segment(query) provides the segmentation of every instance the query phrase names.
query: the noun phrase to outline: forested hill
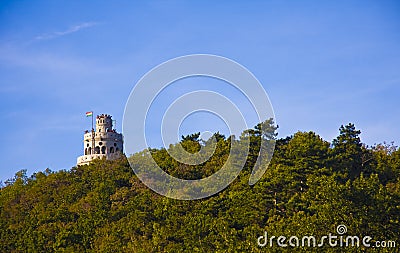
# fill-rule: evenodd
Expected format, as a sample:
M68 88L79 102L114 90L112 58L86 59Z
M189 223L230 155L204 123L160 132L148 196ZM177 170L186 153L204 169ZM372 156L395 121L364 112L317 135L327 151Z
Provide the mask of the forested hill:
M360 142L360 133L353 125L341 126L339 136L330 143L322 139L315 132L298 132L290 137L277 140L273 159L264 176L252 187L247 183L259 148L259 140L263 137L257 128L246 131L245 135L250 136L252 145L246 166L235 181L223 191L206 199L191 201L175 200L158 195L141 183L132 171L126 158L114 161L99 160L89 165L74 167L70 170L54 172L47 170L28 177L24 171L17 172L13 179L6 181L0 192L0 252L279 252L308 251L321 252L321 247L307 248L278 247L275 240L273 247L257 245L257 238L268 232L269 236L300 236L312 235L318 238L336 232L337 225L344 224L347 228L346 235L369 236L376 240L393 240L400 244L400 150L390 145L383 144L368 148ZM218 134L214 135L218 141L216 154L203 165L191 166L180 164L169 157L165 149L151 149L153 156L168 173L184 178L201 178L211 174L221 167L229 154L230 144L235 139ZM183 138L182 145L190 152L196 152L202 144L197 133ZM323 252L362 252L364 248L349 247L345 249L324 244ZM380 252L398 252L400 245L396 248L380 249ZM128 158L134 160L140 153Z

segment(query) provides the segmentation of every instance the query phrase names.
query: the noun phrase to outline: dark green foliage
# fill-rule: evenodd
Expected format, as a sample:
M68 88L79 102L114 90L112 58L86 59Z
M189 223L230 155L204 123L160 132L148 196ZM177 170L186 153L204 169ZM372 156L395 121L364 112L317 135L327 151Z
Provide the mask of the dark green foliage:
M333 140L333 151L332 149L333 157L333 162L332 166L337 170L341 171L348 174L348 178L354 179L355 177L359 176L362 171L362 144L359 135L361 131L355 129L355 125L351 123L345 126L342 125L339 130L340 132L339 136Z
M360 132L351 124L340 128L340 134L331 145L313 132L299 132L290 137L277 140L273 159L265 174L257 184L249 186L248 181L252 167L257 159L261 138L275 139L275 129L272 121L262 123L270 127L268 137L260 131L261 124L244 132L239 140L216 133L217 148L210 160L200 165L190 166L177 162L163 149L151 149L150 153L160 166L169 174L188 179L203 178L217 171L226 161L229 154L231 142L249 138L251 145L245 168L234 182L225 190L206 199L191 201L174 200L156 194L141 183L134 174L126 158L114 161L98 160L86 166L75 167L68 171L53 172L48 169L28 177L25 171L17 172L14 178L5 182L0 191L0 252L282 252L305 251L344 252L341 247L308 248L282 248L277 246L260 248L256 239L267 231L269 235L299 236L313 235L317 238L335 232L338 224L346 224L349 235L368 235L377 240L395 240L399 245L400 227L400 150L392 145L382 144L370 148L363 145L359 138ZM181 143L186 151L195 153L208 142L199 139L199 134L183 136ZM345 250L352 252L361 252L368 249L352 247ZM148 161L143 158L138 166L149 166ZM379 252L395 252L399 249L387 248ZM141 152L128 159L143 157Z

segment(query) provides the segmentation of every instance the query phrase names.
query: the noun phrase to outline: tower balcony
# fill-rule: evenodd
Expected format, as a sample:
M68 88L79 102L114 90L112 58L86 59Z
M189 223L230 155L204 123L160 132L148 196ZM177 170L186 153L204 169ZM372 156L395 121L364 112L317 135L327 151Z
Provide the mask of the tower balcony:
M79 156L77 159L77 165L86 165L93 161L95 159L100 159L104 158L107 160L114 160L120 157L121 155L120 151L115 153L105 154L94 154Z

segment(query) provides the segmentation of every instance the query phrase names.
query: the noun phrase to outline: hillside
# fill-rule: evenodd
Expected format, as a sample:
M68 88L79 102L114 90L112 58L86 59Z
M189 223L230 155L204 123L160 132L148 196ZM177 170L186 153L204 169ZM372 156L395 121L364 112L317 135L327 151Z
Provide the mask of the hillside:
M228 157L231 141L238 141L246 135L250 138L252 145L245 167L236 180L225 190L206 199L189 201L176 200L157 195L138 180L125 157L115 161L99 160L89 165L74 167L70 170L53 172L48 169L28 177L24 171L17 172L13 179L6 181L0 192L0 252L275 252L312 251L319 252L321 248L279 247L275 239L273 247L257 245L257 239L267 231L269 236L300 236L312 235L318 238L336 232L337 226L343 224L347 227L346 235L371 236L371 244L377 240L391 240L400 245L400 228L400 149L386 144L367 147L360 142L360 132L351 124L340 127L340 134L331 144L312 132L297 132L292 136L277 140L274 156L265 174L259 182L252 186L247 183L258 152L261 135L257 128L248 130L238 139L215 134L218 141L216 153L207 163L195 166L184 165L173 160L164 149L152 149L151 154L169 174L188 179L203 178L218 170ZM196 152L202 144L197 133L183 138L182 145L190 152ZM330 246L326 243L323 247L325 252L342 252L343 248ZM132 163L145 166L138 153L130 157ZM362 248L350 247L346 251L360 252ZM379 252L397 252L392 247Z

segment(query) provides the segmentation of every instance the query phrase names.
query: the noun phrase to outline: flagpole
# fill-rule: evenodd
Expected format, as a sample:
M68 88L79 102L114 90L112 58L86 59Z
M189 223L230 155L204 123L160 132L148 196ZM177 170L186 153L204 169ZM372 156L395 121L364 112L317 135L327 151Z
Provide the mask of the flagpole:
M95 141L94 137L95 133L94 133L93 118L93 110L92 112L92 116L91 114L92 120L92 154L96 153L95 152Z

